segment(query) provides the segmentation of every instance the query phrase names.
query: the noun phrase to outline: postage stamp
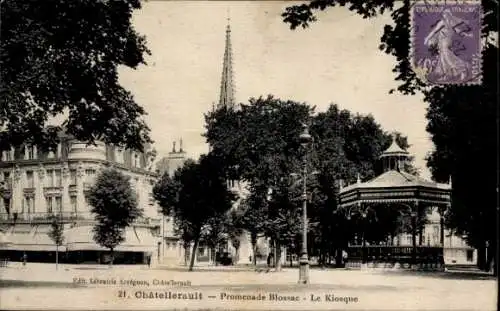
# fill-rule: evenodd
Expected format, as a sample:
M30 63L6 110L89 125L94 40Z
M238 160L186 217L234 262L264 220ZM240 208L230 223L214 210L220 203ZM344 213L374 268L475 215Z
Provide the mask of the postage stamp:
M458 84L473 85L481 84L482 79L481 40L482 8L479 0L472 1L420 0L415 0L410 10L411 26L411 60L414 71L421 80L429 84L438 85L454 85Z

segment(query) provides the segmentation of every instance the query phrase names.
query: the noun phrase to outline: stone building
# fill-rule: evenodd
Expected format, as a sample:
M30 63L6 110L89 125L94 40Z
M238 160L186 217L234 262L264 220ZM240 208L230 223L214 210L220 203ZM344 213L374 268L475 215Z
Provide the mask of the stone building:
M64 225L64 244L59 248L61 261L71 263L102 263L107 261L107 251L93 241L92 232L94 217L90 212L90 207L86 199L86 193L94 183L96 177L103 168L112 167L130 177L130 182L137 196L139 207L143 209L143 216L130 227L126 229L125 241L116 248L116 263L145 263L150 255L153 262L160 259L162 241L161 236L170 236L173 232L162 218L152 195L152 188L158 176L151 168L157 153L147 145L146 152L138 152L98 142L92 145L88 145L63 134L60 142L55 150L44 152L35 146L26 145L2 152L0 162L0 227L5 241L0 246L2 257L15 261L25 254L29 257L27 261L54 262L55 243L48 236L52 216L57 216Z

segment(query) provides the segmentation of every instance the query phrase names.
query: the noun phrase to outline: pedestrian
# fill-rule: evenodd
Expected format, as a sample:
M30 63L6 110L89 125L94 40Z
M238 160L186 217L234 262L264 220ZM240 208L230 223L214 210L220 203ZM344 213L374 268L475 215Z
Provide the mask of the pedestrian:
M347 263L348 259L348 253L344 250L342 250L342 256L344 267Z
M271 263L271 254L268 254L267 260L267 264L268 268L270 267Z
M149 268L151 267L151 255L147 256L148 269Z
M27 255L24 251L22 258L23 266L26 266L27 260Z

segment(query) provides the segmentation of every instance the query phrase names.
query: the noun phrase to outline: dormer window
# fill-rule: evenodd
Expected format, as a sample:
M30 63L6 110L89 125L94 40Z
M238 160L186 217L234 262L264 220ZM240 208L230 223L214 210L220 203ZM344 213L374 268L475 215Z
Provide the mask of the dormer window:
M124 163L124 149L119 147L118 148L117 146L115 155L116 157L116 162L121 164Z
M55 158L55 153L53 148L51 148L48 150L47 157L48 159L52 159Z
M132 154L133 166L136 167L140 167L140 161L139 154L137 152L133 152Z
M25 160L31 160L35 159L35 147L33 146L29 146L29 145L25 147Z
M12 150L10 149L11 150L6 150L2 152L2 161L12 161L13 159L12 154Z

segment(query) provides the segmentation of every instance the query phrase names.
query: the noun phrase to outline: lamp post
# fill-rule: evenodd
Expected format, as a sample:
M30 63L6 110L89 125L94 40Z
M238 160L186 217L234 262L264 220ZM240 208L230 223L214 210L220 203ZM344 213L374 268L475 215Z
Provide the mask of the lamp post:
M299 284L309 284L309 264L307 246L307 233L308 229L307 218L307 170L308 160L307 156L308 152L307 148L312 141L312 138L309 132L307 125L304 125L304 130L299 136L301 144L304 150L303 165L303 187L302 198L303 202L302 217L303 215L302 224L303 222L302 231L302 246L301 255L299 261Z
M366 241L366 237L367 217L367 210L363 210L362 209L361 214L363 220L362 227L363 232L362 233L362 264L367 264L367 258Z

